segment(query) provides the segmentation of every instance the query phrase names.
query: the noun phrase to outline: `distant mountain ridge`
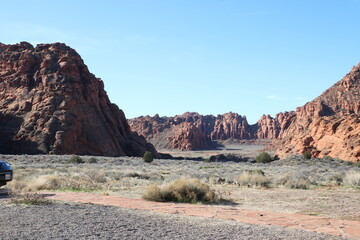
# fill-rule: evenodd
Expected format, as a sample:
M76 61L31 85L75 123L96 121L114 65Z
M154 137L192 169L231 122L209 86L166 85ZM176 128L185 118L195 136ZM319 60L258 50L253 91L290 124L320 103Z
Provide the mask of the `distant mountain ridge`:
M276 139L282 131L282 126L277 119L272 118L268 115L263 115L259 121L255 124L249 125L245 116L230 112L222 115L212 116L214 115L201 115L195 112L189 112L173 117L160 117L160 115L140 117L128 120L131 129L146 137L148 141L152 142L157 148L173 148L181 150L191 150L211 148L213 145L213 141L231 139L244 139L248 140L257 139Z
M276 150L278 155L283 156L294 153L312 152L313 156L323 156L327 155L350 161L360 161L360 63L343 78L318 97L293 111L276 114L275 119L268 115L263 115L256 124L248 125L246 118L236 113L228 113L216 116L208 115L203 116L197 113L186 113L173 117L158 117L160 115L140 117L128 120L131 129L144 136L158 148L172 148L182 150L192 150L208 148L212 146L213 141L231 139L272 139L271 149Z

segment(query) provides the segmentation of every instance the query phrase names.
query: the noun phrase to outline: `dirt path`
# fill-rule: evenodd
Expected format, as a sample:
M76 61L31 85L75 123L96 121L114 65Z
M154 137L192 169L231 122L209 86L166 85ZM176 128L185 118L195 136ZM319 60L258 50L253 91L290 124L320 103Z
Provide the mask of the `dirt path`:
M279 213L241 209L233 206L205 205L182 204L176 203L163 203L146 201L141 199L134 199L116 196L99 195L84 193L60 192L49 192L43 193L48 199L72 202L89 203L120 207L124 208L139 209L172 214L181 214L189 216L195 216L228 220L235 220L243 223L263 225L272 225L279 226L291 229L300 229L308 231L322 233L354 239L360 239L360 222L328 218L297 214Z

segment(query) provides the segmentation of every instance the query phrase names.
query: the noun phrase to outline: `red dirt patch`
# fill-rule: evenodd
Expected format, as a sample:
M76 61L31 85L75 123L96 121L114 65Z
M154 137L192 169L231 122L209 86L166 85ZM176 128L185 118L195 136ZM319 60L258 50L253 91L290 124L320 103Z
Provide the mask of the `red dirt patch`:
M181 214L189 216L196 216L210 218L215 218L227 220L233 220L249 224L270 225L280 226L291 229L300 229L308 231L321 233L355 239L360 239L360 222L356 221L345 220L304 215L298 214L280 213L242 209L231 206L209 205L197 205L177 203L168 203L152 202L140 199L134 199L116 196L97 195L93 194L85 193L59 192L44 193L48 199L72 202L91 203L95 204L108 205L126 208L139 209L172 214Z

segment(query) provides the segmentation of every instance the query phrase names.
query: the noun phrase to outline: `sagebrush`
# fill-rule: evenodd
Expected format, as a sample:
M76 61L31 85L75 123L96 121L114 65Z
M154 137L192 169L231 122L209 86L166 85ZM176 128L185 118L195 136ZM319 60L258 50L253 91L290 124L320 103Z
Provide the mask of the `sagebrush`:
M152 201L165 202L171 202L194 203L200 202L203 203L217 203L219 200L217 196L214 191L210 189L208 185L196 179L186 179L182 178L177 180L173 182L168 185L161 187L155 184L149 187L143 196L144 199Z

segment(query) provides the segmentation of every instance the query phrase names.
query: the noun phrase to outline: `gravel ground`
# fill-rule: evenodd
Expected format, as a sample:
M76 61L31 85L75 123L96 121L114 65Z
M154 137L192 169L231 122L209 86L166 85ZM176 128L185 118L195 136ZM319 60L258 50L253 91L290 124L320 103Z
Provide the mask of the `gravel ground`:
M0 223L0 238L4 240L12 239L138 239L206 239L286 239L309 239L313 240L320 239L345 239L327 235L297 230L292 230L284 229L279 227L251 225L230 221L156 213L139 210L126 209L114 207L89 204L75 204L55 203L48 205L16 205L7 203L7 199L0 199L0 217L2 220Z

